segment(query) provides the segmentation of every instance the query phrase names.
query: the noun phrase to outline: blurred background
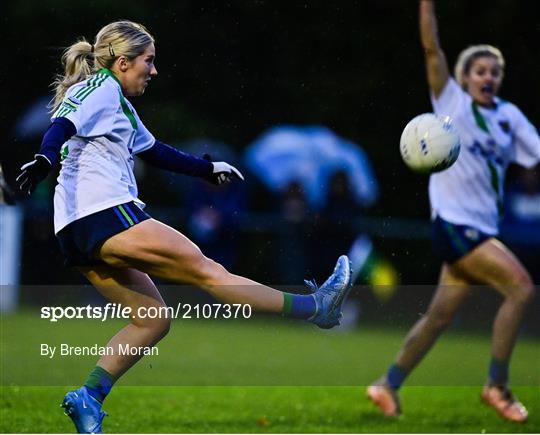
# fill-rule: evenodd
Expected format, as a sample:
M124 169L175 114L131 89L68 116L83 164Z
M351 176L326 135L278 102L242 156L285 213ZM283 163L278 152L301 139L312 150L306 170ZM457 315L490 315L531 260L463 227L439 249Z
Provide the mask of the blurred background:
M52 202L56 173L49 177L29 199L19 198L12 191L19 167L33 156L48 125L46 106L52 95L49 86L60 65L61 50L82 35L91 41L102 25L123 18L143 23L156 38L158 79L153 80L144 97L131 99L147 127L161 140L198 156L208 152L215 159L228 161L243 170L247 182L215 188L200 181L160 171L136 162L140 198L148 204L147 212L191 237L207 254L233 271L269 284L298 285L305 278L325 279L339 253L349 253L355 264L357 284L365 284L369 290L358 289L352 297L354 318L395 323L408 322L426 308L441 266L431 253L427 178L406 170L398 151L399 136L406 123L417 114L431 111L418 32L416 0L374 0L329 2L213 1L61 1L10 1L4 4L2 22L5 61L2 73L1 154L4 205L0 205L1 284L21 285L19 294L4 307L45 303L32 285L84 284L83 278L74 270L65 269L53 232ZM540 123L538 95L540 25L535 2L507 0L472 1L437 2L441 42L451 66L462 48L475 43L489 43L499 47L507 60L506 76L500 96L517 104L537 128ZM540 167L528 171L511 166L507 180L507 210L501 236L527 266L537 284L540 280ZM472 323L491 320L500 298L479 290L462 310L462 317ZM525 324L525 331L540 334L538 297ZM260 176L263 167L271 175L267 181Z

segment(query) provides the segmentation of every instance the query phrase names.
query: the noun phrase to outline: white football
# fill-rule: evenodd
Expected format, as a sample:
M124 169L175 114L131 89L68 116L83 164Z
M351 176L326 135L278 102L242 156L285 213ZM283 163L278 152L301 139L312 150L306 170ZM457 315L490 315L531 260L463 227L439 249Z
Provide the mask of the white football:
M406 165L416 172L427 173L438 172L446 169L452 165L458 158L460 150L460 141L459 136L452 124L452 120L449 116L439 117L432 113L426 113L417 116L410 121L403 130L400 141L400 149L401 155Z

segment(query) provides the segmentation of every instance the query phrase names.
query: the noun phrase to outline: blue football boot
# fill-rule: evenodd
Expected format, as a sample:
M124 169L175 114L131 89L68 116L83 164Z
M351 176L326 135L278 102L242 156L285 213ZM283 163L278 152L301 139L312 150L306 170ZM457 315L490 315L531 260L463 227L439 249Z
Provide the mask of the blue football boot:
M60 406L65 409L65 414L71 418L76 428L78 433L98 434L102 433L102 423L103 419L107 414L101 410L102 404L89 394L85 386L75 391L68 392L65 396Z
M352 273L350 261L345 254L339 257L332 275L328 278L322 286L318 287L314 281L304 281L314 292L313 294L317 307L316 313L308 320L323 329L329 329L340 324L340 320L342 316L341 308L347 297L352 287Z

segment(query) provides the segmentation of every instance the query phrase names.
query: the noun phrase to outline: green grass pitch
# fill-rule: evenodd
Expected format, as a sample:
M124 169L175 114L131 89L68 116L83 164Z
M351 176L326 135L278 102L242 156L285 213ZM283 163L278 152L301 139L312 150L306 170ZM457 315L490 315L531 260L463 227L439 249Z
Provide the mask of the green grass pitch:
M404 415L397 420L384 418L364 399L365 386L383 372L394 356L406 331L365 325L353 331L324 332L300 322L280 321L265 317L247 321L214 321L176 320L170 333L159 345L159 355L145 358L121 379L105 402L104 409L111 415L104 420L104 431L122 433L382 433L540 433L540 348L538 339L522 337L515 351L511 372L514 390L531 412L527 424L517 425L503 421L491 410L480 403L479 396L489 357L489 335L448 332L411 376L401 393ZM50 359L39 355L39 343L80 345L103 344L123 323L82 320L51 323L40 319L36 311L1 317L0 375L2 382L0 401L0 432L26 433L31 432L73 432L72 422L63 414L59 404L68 387L81 384L97 357L66 357Z

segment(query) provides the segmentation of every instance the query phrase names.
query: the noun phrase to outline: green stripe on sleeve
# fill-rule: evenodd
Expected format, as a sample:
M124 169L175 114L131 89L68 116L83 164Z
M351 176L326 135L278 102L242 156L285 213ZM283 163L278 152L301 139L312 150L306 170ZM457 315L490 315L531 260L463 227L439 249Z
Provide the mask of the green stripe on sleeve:
M79 90L74 96L76 98L82 100L87 97L90 93L101 85L108 76L101 74L97 74L91 78L87 80L87 85Z
M66 116L66 115L71 111L66 108L61 108L57 113L56 117L58 118Z
M84 86L75 93L74 97L77 98L91 86L92 86L96 78L96 76L94 76L86 80L86 85Z
M107 77L100 77L95 83L95 84L90 87L88 87L85 91L80 94L78 98L82 101L86 98L94 91L104 82Z

